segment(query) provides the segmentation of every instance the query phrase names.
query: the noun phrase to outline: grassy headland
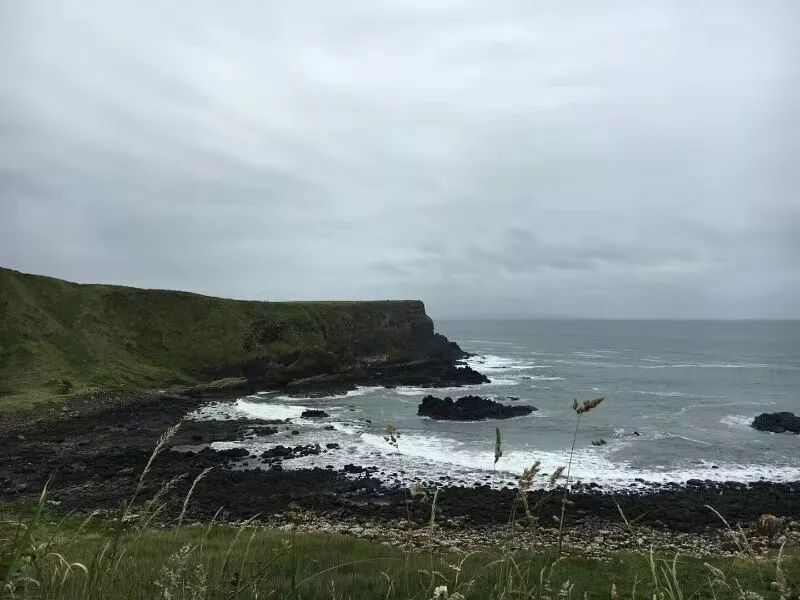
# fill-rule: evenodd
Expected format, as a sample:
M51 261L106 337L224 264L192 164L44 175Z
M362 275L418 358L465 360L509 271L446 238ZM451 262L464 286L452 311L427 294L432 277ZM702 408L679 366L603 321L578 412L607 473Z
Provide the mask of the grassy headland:
M223 299L190 293L103 285L84 285L0 268L0 410L28 405L38 400L93 390L152 388L220 381L218 388L238 384L243 379L268 379L281 385L297 378L336 372L372 362L388 363L418 359L433 347L446 348L443 338L434 335L432 323L420 301L326 302L264 302Z

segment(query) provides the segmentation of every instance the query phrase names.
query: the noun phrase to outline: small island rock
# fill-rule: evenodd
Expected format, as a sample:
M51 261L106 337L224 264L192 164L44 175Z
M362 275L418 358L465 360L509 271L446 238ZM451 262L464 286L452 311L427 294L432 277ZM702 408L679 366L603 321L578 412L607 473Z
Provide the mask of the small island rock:
M301 418L322 418L329 417L329 414L322 410L310 409L302 411Z
M522 405L510 406L477 396L464 396L455 401L449 397L442 399L429 395L424 397L418 408L418 415L440 420L471 421L490 419L503 419L527 415L536 410L533 406Z
M762 413L753 420L752 427L758 430L777 433L791 432L796 434L800 434L800 417L790 412L776 412L774 413Z

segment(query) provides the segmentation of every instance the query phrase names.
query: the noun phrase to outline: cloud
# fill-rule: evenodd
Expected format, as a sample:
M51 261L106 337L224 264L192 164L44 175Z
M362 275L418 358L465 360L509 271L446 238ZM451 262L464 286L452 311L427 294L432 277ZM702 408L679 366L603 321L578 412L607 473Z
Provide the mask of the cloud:
M759 3L720 1L694 5L676 2L512 2L499 6L478 2L312 2L221 5L212 2L128 3L0 2L0 264L72 279L175 288L243 298L422 298L434 316L798 317L800 201L800 134L800 38L793 26L800 11L792 0Z

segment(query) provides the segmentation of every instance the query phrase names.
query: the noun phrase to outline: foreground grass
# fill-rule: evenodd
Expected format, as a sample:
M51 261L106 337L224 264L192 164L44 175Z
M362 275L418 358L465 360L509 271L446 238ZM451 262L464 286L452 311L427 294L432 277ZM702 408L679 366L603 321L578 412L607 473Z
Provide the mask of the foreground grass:
M483 552L467 555L409 552L383 544L334 535L294 534L247 523L237 526L218 524L142 530L115 521L66 519L56 522L37 506L20 515L20 507L6 507L0 532L0 597L70 599L143 599L374 598L433 598L439 586L447 586L449 598L483 598L609 598L665 598L674 599L704 598L753 600L782 597L773 582L785 582L784 598L796 598L799 592L800 557L784 556L778 569L776 560L724 559L705 565L702 560L680 557L656 557L634 553L610 555L605 562L572 555L555 561L555 553L521 553Z

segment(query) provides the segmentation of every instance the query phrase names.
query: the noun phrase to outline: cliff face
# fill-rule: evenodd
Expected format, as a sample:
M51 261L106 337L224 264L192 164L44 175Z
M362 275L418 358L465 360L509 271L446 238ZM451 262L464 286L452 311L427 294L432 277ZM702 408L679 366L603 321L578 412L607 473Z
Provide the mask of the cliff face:
M421 364L447 370L463 354L457 346L436 333L420 301L330 302L250 302L208 297L189 293L99 285L82 285L0 268L0 398L32 393L45 394L76 392L84 389L160 387L175 384L189 385L227 377L244 377L255 384L284 385L313 380L347 383L375 382L388 373L403 373L406 380L424 384L429 375L422 374ZM418 374L409 378L409 368Z

